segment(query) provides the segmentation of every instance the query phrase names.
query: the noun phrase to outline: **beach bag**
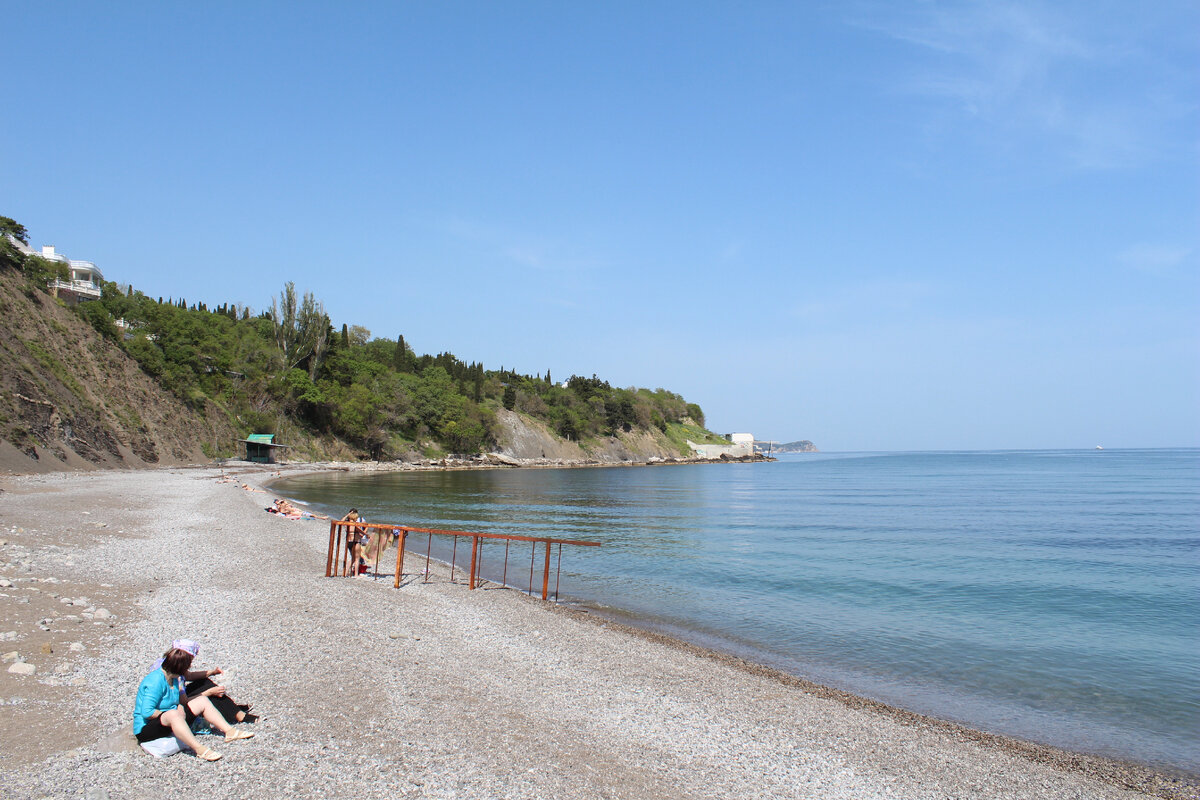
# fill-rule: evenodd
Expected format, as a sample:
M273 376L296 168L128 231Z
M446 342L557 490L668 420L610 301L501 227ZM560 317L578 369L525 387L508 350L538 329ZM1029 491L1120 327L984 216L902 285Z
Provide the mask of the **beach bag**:
M179 739L173 736L169 736L147 742L141 744L142 749L157 759L177 754L186 748Z

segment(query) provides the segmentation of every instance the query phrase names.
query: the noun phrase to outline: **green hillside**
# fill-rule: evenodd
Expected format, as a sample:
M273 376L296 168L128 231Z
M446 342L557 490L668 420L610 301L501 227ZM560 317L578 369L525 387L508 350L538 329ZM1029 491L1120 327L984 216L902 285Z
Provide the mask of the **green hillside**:
M540 421L560 437L583 444L630 431L657 432L686 456L685 438L710 439L700 407L665 389L619 388L594 375L555 381L550 374L530 375L463 360L452 353L418 354L403 339L372 338L368 330L352 323L334 324L314 294L299 296L289 282L266 311L256 312L236 302L209 303L148 297L135 289L104 283L100 300L80 303L75 310L95 330L134 359L143 371L191 409L224 415L236 431L276 433L313 458L344 448L381 461L411 455L471 454L493 449L497 441L496 411L504 407ZM0 239L0 266L23 273L31 290L42 290L61 266L18 251L8 239ZM9 218L0 218L3 230L24 241L24 229ZM233 455L231 444L209 455Z

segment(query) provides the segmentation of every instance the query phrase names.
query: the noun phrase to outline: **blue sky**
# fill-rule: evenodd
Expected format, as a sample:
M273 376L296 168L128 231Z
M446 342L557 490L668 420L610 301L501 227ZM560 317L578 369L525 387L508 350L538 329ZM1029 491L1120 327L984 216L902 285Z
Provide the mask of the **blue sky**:
M0 212L27 225L33 245L50 244L149 294L264 308L288 279L322 299L335 324L361 324L382 338L402 333L415 348L558 377L595 373L619 386L668 387L705 408L710 427L784 441L808 437L827 450L1200 445L1200 172L1197 168L1200 6L1192 2L1022 2L1010 3L202 3L7 3L0 61L9 77L0 132Z

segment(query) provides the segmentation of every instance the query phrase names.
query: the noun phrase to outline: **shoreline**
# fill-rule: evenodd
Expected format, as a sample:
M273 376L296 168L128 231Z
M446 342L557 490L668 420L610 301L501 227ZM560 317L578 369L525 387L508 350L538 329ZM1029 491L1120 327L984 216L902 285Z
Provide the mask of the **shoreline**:
M509 591L474 591L446 582L420 583L409 566L400 591L381 580L323 578L327 528L264 515L260 496L217 482L223 469L191 468L74 473L0 479L0 577L11 581L7 611L24 613L16 642L2 645L39 663L37 676L0 675L0 749L8 756L0 775L15 797L70 797L93 785L121 796L179 788L242 796L324 796L344 789L365 797L772 797L1030 797L1197 797L1197 781L1188 776L1023 742L907 712L679 639ZM169 638L190 634L202 640L201 663L227 667L238 699L244 694L264 712L256 740L231 747L216 768L182 755L156 762L122 739L135 683ZM115 619L68 621L65 603L86 590L91 603L106 602ZM274 469L240 465L236 473L251 486L269 485ZM82 655L65 648L67 639L85 641Z
M570 598L548 604L555 613L577 614L592 622L620 627L628 633L732 666L752 674L762 675L809 693L832 699L853 708L862 708L906 723L935 728L964 739L979 742L1027 757L1040 763L1078 770L1116 785L1146 791L1148 786L1166 786L1180 783L1193 785L1191 797L1200 794L1200 773L1181 768L1153 765L1111 756L1072 750L1003 733L988 731L960 722L916 711L815 681L798 674L738 654L737 649L706 645L689 638L684 631L656 624L654 620L619 607L596 607L587 598ZM293 474L270 478L261 484L264 489L287 477L328 472L321 469L301 469ZM527 596L520 587L480 577L487 582ZM639 466L647 464L573 464L571 468L594 466ZM448 569L448 562L433 558L435 562ZM305 501L287 497L291 501L306 505ZM1169 792L1161 796L1178 796ZM715 463L710 460L693 463Z
M965 724L913 711L845 690L819 683L781 669L739 656L735 653L694 643L683 637L658 631L600 613L582 612L600 624L618 626L628 634L676 648L701 658L714 660L750 674L763 676L812 695L833 700L850 708L864 709L906 724L936 729L964 740L1002 749L1040 763L1081 772L1117 786L1152 793L1166 791L1163 797L1194 797L1200 789L1200 775L1180 769L1153 766L1106 756L1073 751L1004 734L985 731ZM1179 795L1172 791L1181 784L1191 784L1187 794ZM556 613L581 613L572 608L556 606ZM1163 791L1151 787L1169 787Z
M940 729L964 739L982 742L1044 763L1083 771L1119 786L1142 789L1155 784L1179 782L1200 784L1200 773L1180 768L1147 764L1099 754L1068 750L1062 747L973 727L969 724L926 714L809 679L804 676L738 654L736 650L707 645L689 638L684 631L671 631L622 607L600 608L592 606L592 601L572 597L563 603L553 602L550 607L557 613L582 614L584 619L622 627L626 632L724 663L753 674L764 675L804 691L833 699L852 708L863 708L909 723ZM262 484L265 489L285 477L325 473L322 469L302 469L297 473L272 478ZM486 579L491 583L525 594L522 588ZM305 501L288 497L296 503L306 505ZM448 561L433 560L444 566L449 567ZM585 467L582 463L571 467Z

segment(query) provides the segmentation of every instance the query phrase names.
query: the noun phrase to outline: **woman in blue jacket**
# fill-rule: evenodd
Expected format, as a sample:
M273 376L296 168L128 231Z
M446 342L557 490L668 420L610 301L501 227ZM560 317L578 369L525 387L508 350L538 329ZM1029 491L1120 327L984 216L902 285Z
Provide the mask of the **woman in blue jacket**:
M162 666L145 677L138 686L133 715L133 731L139 744L166 737L174 736L196 753L199 758L209 761L221 759L221 754L200 744L189 727L196 716L203 716L208 723L225 735L225 743L253 737L253 732L236 729L225 720L206 696L189 698L182 691L182 677L190 668L193 656L185 650L174 648L164 656Z

